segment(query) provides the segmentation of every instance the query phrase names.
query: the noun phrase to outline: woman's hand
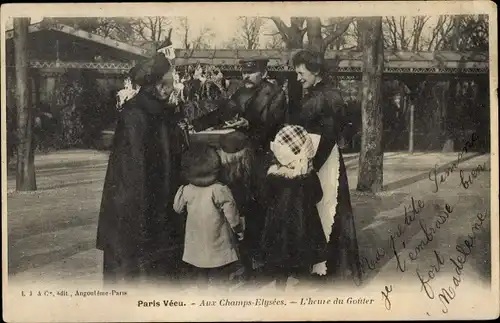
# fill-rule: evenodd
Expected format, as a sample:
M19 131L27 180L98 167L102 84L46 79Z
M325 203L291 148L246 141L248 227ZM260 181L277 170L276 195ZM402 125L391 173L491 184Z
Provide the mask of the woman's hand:
M241 118L241 117L235 120L226 121L223 127L224 128L245 128L249 126L249 122L245 118Z

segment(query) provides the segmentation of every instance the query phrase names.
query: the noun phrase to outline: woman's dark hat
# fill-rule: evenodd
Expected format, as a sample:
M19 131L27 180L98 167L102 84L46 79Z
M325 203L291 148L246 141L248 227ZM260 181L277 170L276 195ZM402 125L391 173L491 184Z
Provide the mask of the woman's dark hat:
M266 70L269 60L264 58L252 58L248 59L243 59L238 62L240 63L242 70L242 72L252 73L257 72L261 72Z
M165 74L169 72L171 68L171 64L169 60L161 53L157 53L154 57L140 63L133 67L129 73L133 83L142 86L152 85L157 83Z
M153 57L139 63L135 66L129 71L129 75L133 83L142 86L153 85L157 83L163 76L171 70L172 65L169 59L162 52L156 51ZM161 48L165 48L172 45L172 43L168 37L162 45L158 46Z
M189 183L198 186L208 186L216 182L218 179L221 168L221 161L216 149L206 144L200 144L191 144L189 150L184 153L181 160L181 168L183 176Z
M220 137L219 142L220 147L224 152L229 153L235 153L249 147L249 140L247 136L243 133L239 131L235 131L230 133L229 133Z

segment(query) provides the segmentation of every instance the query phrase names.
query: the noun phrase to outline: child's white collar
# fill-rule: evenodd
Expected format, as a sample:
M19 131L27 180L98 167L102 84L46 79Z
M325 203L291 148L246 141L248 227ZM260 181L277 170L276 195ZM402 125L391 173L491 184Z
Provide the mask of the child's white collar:
M296 178L305 175L309 173L311 169L310 165L309 164L307 168L302 167L292 168L283 166L273 165L269 168L269 169L267 173L269 175L274 175L290 179Z

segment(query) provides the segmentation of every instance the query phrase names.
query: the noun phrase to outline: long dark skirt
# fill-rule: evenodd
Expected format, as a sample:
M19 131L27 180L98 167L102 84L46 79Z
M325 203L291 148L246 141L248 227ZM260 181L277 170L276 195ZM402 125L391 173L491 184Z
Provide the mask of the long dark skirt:
M169 225L165 227L163 231L159 233L156 240L150 244L142 254L125 256L114 251L110 248L104 248L103 253L103 280L105 285L109 285L127 283L132 283L142 280L165 282L170 282L182 279L183 271L183 264L182 260L184 229L184 216L177 214L171 214Z

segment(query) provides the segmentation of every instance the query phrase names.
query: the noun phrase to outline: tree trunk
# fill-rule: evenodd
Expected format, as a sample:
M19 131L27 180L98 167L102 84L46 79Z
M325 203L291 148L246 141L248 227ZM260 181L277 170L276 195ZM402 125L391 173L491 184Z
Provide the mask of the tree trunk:
M446 139L442 149L443 152L453 152L455 149L456 140L455 136L455 132L456 132L454 128L456 124L454 121L454 117L456 112L456 107L454 101L456 101L458 95L456 90L457 84L456 79L450 81L449 86L451 97L447 100L452 104L447 104L448 109L447 114L448 117L446 121ZM451 36L451 45L453 51L458 51L459 47L460 34L460 30L461 16L453 16L453 32Z
M302 26L304 22L304 18L300 17L291 17L291 25L289 29L289 32L287 45L287 49L298 49L303 47L303 41L304 33L302 30Z
M382 189L383 181L383 160L382 137L383 128L382 115L382 111L380 103L383 66L384 62L383 55L383 46L382 21L381 17L361 19L360 26L362 29L363 61L364 61L362 79L363 96L362 103L362 140L359 161L359 171L357 189L359 191L366 191L377 192Z
M28 27L30 22L30 18L14 18L14 35L15 57L16 82L17 116L18 128L17 126L18 147L16 183L16 191L31 191L36 190L36 183L34 161L33 124L33 117L30 104L30 96L28 80L28 60L27 45Z
M414 152L414 143L415 123L415 115L414 117L415 111L415 106L414 102L410 102L410 107L409 105L410 111L409 131L409 137L408 152L411 154L415 153Z
M304 33L302 29L302 26L306 18L298 17L291 17L290 20L291 24L289 28L280 17L271 17L271 19L275 24L285 44L287 49L291 50L292 49L299 49L303 48L303 39Z
M321 21L319 17L311 17L306 19L306 23L308 42L308 49L319 52L324 53L325 48L323 39L321 31L321 25L322 27Z
M446 114L445 127L445 141L443 145L442 152L453 152L455 149L455 145L456 121L455 123L456 118L457 108L456 109L457 99L458 95L457 90L458 83L456 79L452 79L449 83L447 94Z

